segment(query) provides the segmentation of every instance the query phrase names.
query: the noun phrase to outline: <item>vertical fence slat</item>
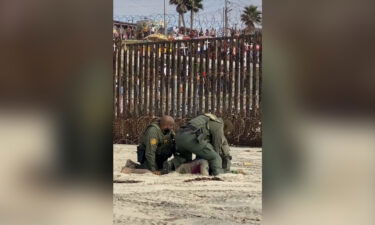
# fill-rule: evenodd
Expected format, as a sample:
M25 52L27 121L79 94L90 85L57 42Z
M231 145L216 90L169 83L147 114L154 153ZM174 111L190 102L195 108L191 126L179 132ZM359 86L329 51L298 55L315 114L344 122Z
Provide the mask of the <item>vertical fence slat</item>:
M209 84L210 95L209 104L209 112L213 112L213 105L214 107L213 100L214 93L213 88L214 71L213 67L214 59L213 57L215 52L215 40L211 40L210 46L209 50L210 49L208 57L208 62L209 74L207 74L207 81Z
M185 51L183 55L183 58L181 78L182 82L182 90L183 94L182 99L182 117L184 118L186 115L186 103L187 93L186 89L187 85L186 81L187 75L187 69L186 71L187 65L187 55ZM185 41L185 48L187 45L187 43ZM185 49L186 52L186 48Z
M138 103L139 105L138 98L138 88L139 78L138 61L138 51L139 47L140 46L136 45L134 47L135 52L134 61L134 115L137 116L138 116L139 111L138 110Z
M159 81L159 77L158 79L159 73L159 46L156 42L154 50L154 110L153 108L154 114L152 115L156 116L158 114L159 106L159 92L160 90L158 89Z
M252 108L253 116L256 111L256 102L257 96L256 98L257 86L257 68L256 61L257 56L256 49L256 43L254 38L252 42L253 43L252 48L252 73Z
M193 46L191 41L189 41L186 43L189 51L185 53L188 53L188 75L187 79L188 89L188 94L187 98L188 102L187 111L187 116L191 117L193 113L192 106L192 101L194 88L192 88L193 80L193 55L192 46Z
M154 99L154 95L155 89L154 90L155 72L155 45L152 43L150 46L150 90L149 97L150 101L149 106L149 116L154 115L154 103L155 103Z
M216 109L216 113L217 115L221 115L221 86L222 68L222 62L221 64L222 58L222 41L223 40L219 39L217 45L217 51L218 49L217 58L217 68L216 81L217 79L216 86L217 84L216 95L217 100Z
M122 44L120 44L119 47L118 63L118 67L117 88L117 116L120 117L121 117L121 92L122 84L123 68L122 70L123 62L122 64L123 58L123 51Z
M160 114L161 106L160 108L161 102L161 81L162 77L161 74L162 68L161 53L161 49L162 47L160 43L157 43L156 46L156 52L155 65L156 63L155 72L155 98L156 96L155 103L155 116L159 116Z
M177 117L180 117L181 115L181 75L182 71L181 62L181 47L182 43L180 42L178 42L177 45Z
M145 44L144 63L144 77L143 75L144 81L143 94L144 98L143 103L143 108L144 112L143 115L147 115L148 108L149 88L149 67L149 44L147 43Z
M251 95L251 59L250 42L251 40L249 36L248 38L246 38L247 43L246 62L246 79L245 83L246 93L246 116L249 117L250 117L250 113Z
M113 112L115 116L116 119L117 117L117 104L116 100L117 94L116 84L117 78L117 73L118 57L118 46L117 42L114 43L113 60Z
M144 60L144 46L143 44L139 46L140 53L139 60L139 88L138 86L139 94L139 98L138 111L140 114L141 116L143 113L143 108L144 110L143 103L143 98L144 76L144 67L145 69Z
M173 41L171 45L172 53L171 64L172 68L171 73L172 74L171 81L171 116L175 117L176 108L175 105L175 95L176 87L175 89L176 81L175 83L176 73L176 67L175 69L176 63L176 43L174 42Z
M234 58L233 54L234 42L234 38L232 37L230 38L229 49L229 90L228 103L229 113L232 114L233 112L233 87L234 83L233 74L234 73L233 68Z
M209 112L209 91L210 93L209 86L209 78L210 74L209 61L209 39L207 39L205 54L205 74L204 78L205 88L204 87L205 95L205 108L204 112L207 113Z
M260 104L261 106L262 94L262 40L261 42L262 38L263 37L260 37L259 42L260 47L259 50L259 63L258 61L259 69L258 67L259 75L259 107L261 107Z
M129 99L129 116L131 116L133 112L132 109L133 109L134 101L133 103L134 99L132 90L133 84L132 86L133 80L133 60L134 54L133 50L133 46L131 45L129 47L128 45L129 57L128 74L129 72L128 79L128 83L127 87Z
M259 61L259 54L258 56L259 52L257 48L256 49L256 73L257 71L256 76L256 107L258 110L259 106L259 83L260 79L259 74L259 69L258 65ZM258 44L258 38L256 35L256 47Z
M125 48L125 46L124 45L124 49L123 66L123 83L122 81L123 93L122 104L123 108L122 113L123 117L127 117L128 105L127 85L128 73L128 66L127 68L128 62L128 52Z
M213 40L213 46L211 58L211 112L213 113L215 112L216 94L215 89L216 71L216 54L217 50L216 45L216 40Z
M198 74L199 84L199 114L202 114L204 110L203 105L203 70L203 65L204 67L203 60L203 49L204 41L202 40L203 41L199 41L199 61L199 70Z
M165 97L166 95L165 108L165 113L166 115L170 115L170 106L169 108L170 102L170 77L171 63L170 59L171 55L170 49L170 45L169 41L166 45L166 65L166 83L165 81L166 88L165 86L166 90Z
M236 38L235 49L235 78L234 76L235 88L234 103L235 109L234 111L237 115L239 112L239 68L240 64L239 63L240 59L239 61L240 54L239 53L240 42L239 38Z
M194 60L193 69L193 104L193 114L191 115L196 116L197 114L197 90L198 92L197 85L197 62L198 64L197 57L198 59L197 50L197 42L195 41L191 42L194 44L192 49L193 53Z
M164 91L165 87L165 48L166 50L164 41L162 44L161 42L161 54L160 71L160 111L159 116L160 116L164 115L165 111L165 103L164 105L165 99L165 95Z
M223 80L222 78L223 88L223 110L224 114L228 114L227 97L229 80L228 77L228 69L227 65L228 61L227 62L228 54L228 39L224 39L223 45L224 57Z
M245 73L244 66L244 51L245 43L244 38L241 38L240 43L239 53L240 57L240 90L239 94L240 98L240 112L241 116L243 116L245 115L244 110L244 77Z

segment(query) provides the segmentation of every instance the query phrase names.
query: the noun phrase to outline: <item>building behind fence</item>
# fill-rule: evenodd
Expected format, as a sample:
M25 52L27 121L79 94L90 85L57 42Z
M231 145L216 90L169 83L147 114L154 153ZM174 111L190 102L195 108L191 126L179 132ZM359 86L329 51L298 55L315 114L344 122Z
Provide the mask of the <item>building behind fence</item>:
M211 112L232 122L235 131L227 136L229 144L261 146L261 117L260 112L262 73L262 48L260 35L214 38L204 39L128 44L119 41L115 42L113 55L114 59L114 143L120 143L135 144L147 125L161 115L172 115L176 120L176 128L192 118L203 113Z

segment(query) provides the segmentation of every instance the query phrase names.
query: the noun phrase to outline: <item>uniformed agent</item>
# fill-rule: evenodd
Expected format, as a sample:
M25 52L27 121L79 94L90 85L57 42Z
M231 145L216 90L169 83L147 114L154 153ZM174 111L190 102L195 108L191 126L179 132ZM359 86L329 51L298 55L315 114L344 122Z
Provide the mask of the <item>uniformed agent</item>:
M174 119L170 116L163 116L159 121L151 124L147 127L140 140L140 143L137 149L137 155L138 161L141 165L136 167L138 168L147 169L153 171L157 171L162 169L164 162L168 160L172 155L175 151L174 133L173 131L174 123Z
M184 163L192 161L192 154L195 154L198 158L207 160L209 164L209 168L213 176L230 170L230 163L231 157L229 153L229 146L224 134L224 121L212 114L203 114L191 120L177 131L176 138L176 152L172 161L176 164L180 163ZM175 165L176 169L179 165Z

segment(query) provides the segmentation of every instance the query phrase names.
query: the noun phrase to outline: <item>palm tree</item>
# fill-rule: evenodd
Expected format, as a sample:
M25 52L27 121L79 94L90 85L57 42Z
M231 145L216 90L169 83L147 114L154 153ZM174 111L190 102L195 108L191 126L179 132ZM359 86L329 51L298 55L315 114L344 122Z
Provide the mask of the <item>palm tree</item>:
M188 0L170 0L169 4L170 3L172 5L176 5L176 11L177 11L179 15L179 19L178 23L179 29L181 26L181 22L182 22L184 29L184 33L186 29L185 19L184 18L184 14L187 13L188 9L187 7L188 3Z
M204 8L203 7L202 0L188 0L187 3L188 1L187 7L191 14L190 17L191 15L190 22L190 28L192 31L193 27L194 17L194 13L200 12L198 11Z
M255 24L260 24L262 19L261 16L262 13L258 10L256 6L252 5L245 7L243 12L241 15L241 21L245 23L245 24L250 31L250 32L255 30Z

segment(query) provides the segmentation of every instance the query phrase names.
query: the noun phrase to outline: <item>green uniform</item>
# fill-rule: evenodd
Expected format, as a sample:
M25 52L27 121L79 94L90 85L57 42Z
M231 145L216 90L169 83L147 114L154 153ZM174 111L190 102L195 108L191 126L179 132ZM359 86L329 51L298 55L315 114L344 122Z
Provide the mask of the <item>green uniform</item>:
M175 148L174 141L174 134L172 130L165 135L157 123L153 123L148 126L141 139L140 145L139 145L137 150L138 160L142 165L138 168L143 168L148 169L152 171L161 170L164 162L168 160L168 158L172 156Z
M223 128L224 128L223 120L218 118L214 115L210 114L206 114L197 117L191 120L176 133L176 151L175 158L173 162L175 168L179 167L175 164L189 162L191 162L193 152L199 158L207 160L211 171L213 175L217 175L229 169L230 163L229 146L225 137ZM223 162L225 163L223 171Z

